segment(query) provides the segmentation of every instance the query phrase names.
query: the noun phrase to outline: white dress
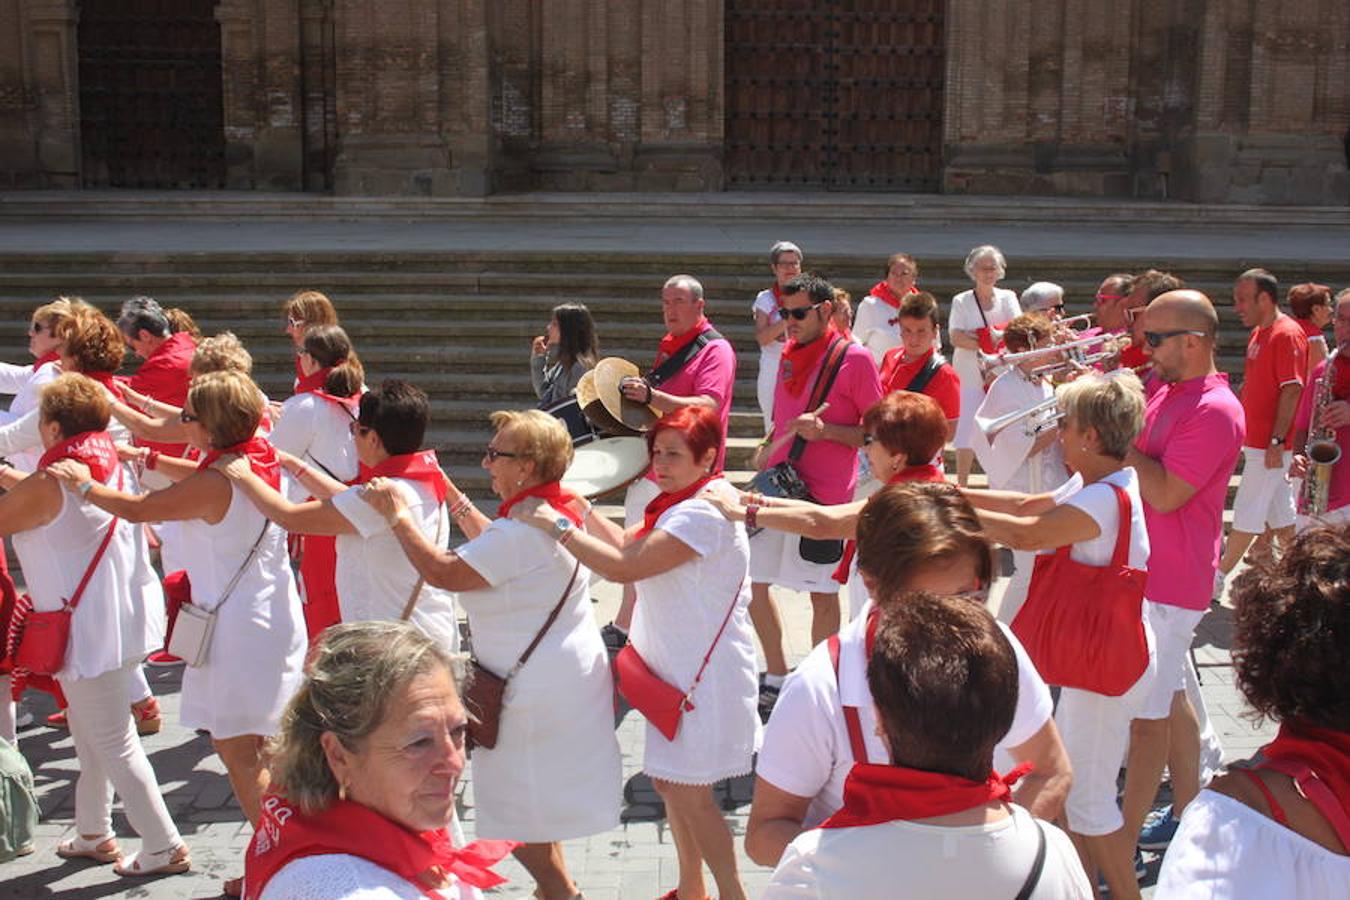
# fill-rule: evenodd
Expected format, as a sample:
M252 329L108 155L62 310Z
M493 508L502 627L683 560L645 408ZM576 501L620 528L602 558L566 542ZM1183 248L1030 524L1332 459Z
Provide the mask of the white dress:
M638 596L629 639L653 672L669 684L688 689L732 602L736 605L692 699L694 709L684 712L675 741L669 741L648 722L642 770L649 776L681 784L702 785L751 772L753 754L758 750L762 731L757 709L757 668L753 630L749 618L749 544L742 524L728 522L708 501L693 497L663 511L655 526L696 551L698 557L671 570L635 583ZM732 490L726 481L719 479L710 483L723 491Z
M336 542L336 582L342 621L399 620L420 575L404 554L386 519L361 498L361 488L352 488L332 496L333 505L359 532L355 535L338 535ZM454 593L423 583L410 621L449 653L458 653L460 641ZM430 488L418 480L393 478L388 481L402 493L409 512L425 537L443 549L448 545L450 528L447 512Z
M198 518L181 522L179 534L194 604L218 613L205 665L184 669L180 720L185 727L207 729L215 739L276 733L284 706L302 682L302 667L306 646L306 632L298 595L288 559L285 532L270 524L239 489L231 484L232 497L226 516L214 526ZM243 565L243 573L222 604L222 593ZM251 559L244 563L264 526L268 529Z
M161 584L150 565L143 527L119 519L105 553L94 570L73 615L63 668L56 673L58 680L93 678L140 660L163 644L165 613ZM62 489L60 510L55 518L45 526L15 534L13 541L35 609L41 612L60 610L63 600L72 596L106 534L111 516L94 505L78 501ZM103 483L116 489L119 477L115 471Z
M512 678L505 695L496 748L475 748L471 757L477 822L476 837L541 843L584 837L618 826L622 786L620 752L614 732L612 682L606 652L590 606L590 571L581 566L566 604L524 667ZM570 580L576 561L548 534L516 521L496 519L476 538L458 548L455 553L487 582L489 587L457 594L469 620L475 658L489 671L504 677L537 634Z
M772 408L777 377L785 341L781 338L760 347L759 367L756 384L757 400L764 420L766 433L772 430ZM782 320L777 310L778 304L772 289L766 289L758 294L752 305L752 313L764 313L772 324Z
M982 328L986 318L991 327L999 329L1021 313L1016 294L1009 290L995 287L993 307L981 316L981 308L972 290L964 291L953 298L948 320L949 331L953 329L972 332ZM978 351L957 347L953 349L952 362L961 383L961 411L953 444L958 448L970 449L974 414L984 397L983 380L978 363Z

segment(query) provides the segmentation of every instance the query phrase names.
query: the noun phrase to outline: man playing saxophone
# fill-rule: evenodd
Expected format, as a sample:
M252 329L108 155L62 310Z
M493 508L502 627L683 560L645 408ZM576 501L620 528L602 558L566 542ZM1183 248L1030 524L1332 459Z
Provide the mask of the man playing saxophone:
M1335 346L1331 355L1313 370L1304 388L1296 414L1294 447L1298 448L1289 472L1291 478L1304 478L1298 501L1297 531L1319 521L1330 523L1350 521L1350 466L1343 451L1350 436L1350 288L1341 290L1336 298L1333 321Z

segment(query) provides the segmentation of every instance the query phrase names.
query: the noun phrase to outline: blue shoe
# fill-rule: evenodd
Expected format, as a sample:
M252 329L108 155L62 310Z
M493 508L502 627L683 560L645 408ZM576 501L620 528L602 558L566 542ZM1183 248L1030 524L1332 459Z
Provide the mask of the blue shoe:
M1135 875L1137 880L1142 879L1145 875L1147 870L1143 860L1141 849L1135 848L1133 859L1133 864ZM1103 875L1099 871L1097 879L1097 889L1099 894L1109 894L1109 887Z
M1152 813L1146 820L1139 836L1138 845L1141 849L1153 851L1163 851L1168 847L1176 832L1180 821L1172 813L1172 809L1170 805Z

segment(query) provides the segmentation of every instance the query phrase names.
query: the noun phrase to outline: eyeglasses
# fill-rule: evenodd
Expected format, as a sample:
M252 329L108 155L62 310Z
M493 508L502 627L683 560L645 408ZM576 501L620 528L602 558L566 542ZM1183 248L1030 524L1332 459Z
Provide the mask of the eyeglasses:
M864 433L862 440L863 447L870 446L876 439L875 435L870 433Z
M785 319L791 318L800 321L804 320L807 316L825 301L813 303L807 307L794 308L790 308L782 306L778 306L778 312L781 317Z
M304 320L288 317L286 321L289 328L300 328L306 324Z
M489 445L485 450L485 455L489 462L494 462L499 458L517 458L519 454L512 452L501 451Z
M200 421L199 416L190 413L185 409L180 412L179 420L183 424L187 424Z
M1166 340L1175 336L1188 334L1201 337L1205 337L1206 333L1202 331L1181 329L1161 332L1146 331L1142 333L1149 347L1153 348L1157 348Z
M1064 310L1067 304L1060 302L1060 303L1051 305L1045 308L1050 311L1060 312Z
M369 426L366 426L357 421L354 420L349 423L349 431L352 436L363 436L373 429Z

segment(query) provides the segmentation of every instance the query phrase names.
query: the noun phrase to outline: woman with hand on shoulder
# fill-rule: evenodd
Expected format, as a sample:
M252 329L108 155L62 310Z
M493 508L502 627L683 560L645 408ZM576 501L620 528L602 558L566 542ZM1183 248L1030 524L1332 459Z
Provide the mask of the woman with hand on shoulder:
M274 527L211 464L227 453L243 454L260 476L278 486L281 469L272 445L255 434L264 409L261 393L250 379L236 372L218 372L197 377L191 385L182 417L189 426L188 441L206 454L197 472L165 489L135 496L96 482L85 465L66 458L48 468L87 503L131 522L180 521L193 606L216 617L201 665L189 665L182 675L181 724L210 732L214 748L225 765L236 799L249 822L257 826L260 792L267 779L262 740L276 731L284 704L300 683L305 646L302 613L285 549L284 532Z
M686 407L659 419L646 434L653 472L661 494L647 506L642 525L626 537L607 521L601 536L565 526L555 512L543 507L521 515L524 521L552 537L591 570L614 582L636 584L638 600L629 643L660 679L685 691L694 685L706 653L712 653L673 741L648 724L642 769L664 801L680 861L679 886L664 898L702 898L706 895L702 865L709 864L721 898L744 898L731 836L711 791L717 781L750 773L760 737L755 649L748 613L748 543L744 529L725 520L701 494L705 491L733 491L714 469L722 434L717 413L705 407Z
M455 682L451 658L442 646L405 622L362 622L337 625L324 633L307 668L306 680L288 704L279 735L269 745L273 776L259 825L246 854L245 895L253 900L390 900L427 896L457 900L481 900L480 890L503 883L489 868L511 850L510 842L479 841L465 848L455 813L456 789L465 764L468 717Z
M1064 460L1075 476L1055 493L1034 495L995 491L965 491L989 537L1015 550L1048 551L1070 546L1070 559L1094 568L1110 565L1120 528L1128 528L1128 567L1143 570L1148 561L1149 545L1137 475L1123 460L1143 425L1144 392L1137 378L1129 372L1107 377L1087 375L1059 388L1057 396L1064 416L1059 429ZM1133 861L1137 834L1127 833L1117 799L1117 776L1128 742L1132 720L1146 694L1154 674L1153 641L1141 595L1140 614L1149 647L1149 663L1134 685L1118 697L1067 686L1061 690L1056 719L1073 767L1074 781L1066 802L1067 823L1090 875L1100 870L1114 898L1140 897ZM1128 499L1130 522L1121 522L1117 489ZM1131 641L1135 634L1121 634L1120 641Z
M482 462L502 503L496 520L487 518L461 495L450 511L469 541L451 551L435 545L409 512L406 495L387 478L372 479L361 496L386 518L404 553L429 585L455 591L469 621L475 661L501 678L514 670L535 638L538 645L509 680L496 746L474 748L472 760L478 837L525 842L513 852L537 882L537 895L548 900L570 900L580 892L567 869L560 842L617 827L622 788L620 755L613 729L613 690L606 653L591 609L588 570L549 536L508 517L512 509L532 497L545 502L549 527L595 528L599 520L584 501L558 483L572 457L572 441L561 421L541 410L492 413L493 434Z
M572 396L581 377L599 361L599 350L594 321L588 309L580 303L566 303L555 306L545 335L534 337L531 352L531 375L532 385L541 409L548 409Z
M74 601L63 662L53 676L71 711L69 724L79 764L75 795L75 822L78 835L57 845L58 856L117 864L118 875L139 876L185 872L190 868L188 852L166 808L149 761L135 733L126 705L142 659L162 641L164 625L162 593L148 562L142 530L68 496L48 469L71 462L82 468L89 484L111 492L125 485L126 474L106 429L110 413L104 390L89 379L68 372L44 387L38 409L43 453L38 472L15 483L15 471L5 466L0 480L9 490L0 497L0 534L12 534L36 613L51 613ZM130 825L142 837L142 850L124 859L112 830L112 790L120 796Z

